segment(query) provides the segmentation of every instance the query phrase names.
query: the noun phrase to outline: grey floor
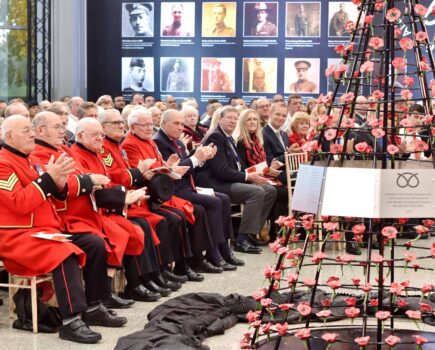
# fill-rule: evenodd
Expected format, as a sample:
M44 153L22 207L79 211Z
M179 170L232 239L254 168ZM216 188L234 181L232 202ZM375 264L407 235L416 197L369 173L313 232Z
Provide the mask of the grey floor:
M93 345L81 345L60 340L57 334L33 334L12 329L12 321L8 317L6 305L0 307L0 349L40 350L52 350L87 349L100 350L113 349L118 338L143 328L146 322L146 316L149 311L169 298L162 298L159 302L149 303L136 303L133 308L119 311L119 314L128 317L128 325L120 329L113 329L94 327L95 330L102 333L103 339L100 343ZM225 295L236 292L242 295L250 295L261 287L266 285L262 277L262 271L265 266L273 265L275 257L268 249L264 249L262 255L235 254L245 260L246 264L235 272L229 272L215 275L207 274L204 283L186 283L181 290L171 295L173 297L192 292L217 292ZM247 330L247 324L238 324L223 335L207 339L204 343L214 350L234 350L239 349L239 342L242 336ZM406 276L401 272L396 272L396 280L401 281L408 279L419 286L423 283L434 283L434 271L415 272L409 268ZM355 267L344 267L343 282L356 275L360 276L362 271ZM334 274L341 277L340 268L327 269L324 267L322 271L327 276ZM415 329L414 323L401 321L396 324L397 328ZM314 275L312 269L304 269L301 277L310 277ZM419 244L429 247L434 239L429 240L422 240ZM328 249L326 253L330 256L345 253ZM420 325L422 330L430 331L435 329L426 325ZM7 295L2 292L1 297L6 301ZM429 267L433 267L433 261Z

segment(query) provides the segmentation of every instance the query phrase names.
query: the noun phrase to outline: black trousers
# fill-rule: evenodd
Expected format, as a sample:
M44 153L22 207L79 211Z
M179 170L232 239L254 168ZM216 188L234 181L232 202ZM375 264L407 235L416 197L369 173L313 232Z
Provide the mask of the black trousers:
M95 235L83 233L71 235L72 243L81 248L86 254L86 264L82 270L85 284L85 291L83 287L82 276L76 255L71 255L53 270L53 279L60 312L64 318L87 310L89 304L94 304L107 299L110 297L110 291L108 287L107 280L106 252L104 242L101 238Z
M192 249L191 245L187 231L187 220L183 212L179 209L167 206L161 206L157 208L150 208L153 212L166 218L168 225L168 229L170 234L170 238L171 248L173 256L173 261L177 262L193 256Z

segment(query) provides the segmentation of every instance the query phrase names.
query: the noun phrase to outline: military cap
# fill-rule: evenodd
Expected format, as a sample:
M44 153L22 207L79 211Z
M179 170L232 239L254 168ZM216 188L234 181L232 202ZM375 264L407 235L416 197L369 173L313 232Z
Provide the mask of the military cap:
M311 63L309 61L303 60L299 60L294 63L296 69L304 68L307 69L311 67Z
M264 2L259 2L257 3L256 3L254 8L255 8L256 11L267 11L269 10L266 3Z
M152 9L152 8L151 4L146 4L136 3L134 4L128 4L126 5L126 9L129 13L130 16L134 15L138 15L144 13L149 14L149 13Z

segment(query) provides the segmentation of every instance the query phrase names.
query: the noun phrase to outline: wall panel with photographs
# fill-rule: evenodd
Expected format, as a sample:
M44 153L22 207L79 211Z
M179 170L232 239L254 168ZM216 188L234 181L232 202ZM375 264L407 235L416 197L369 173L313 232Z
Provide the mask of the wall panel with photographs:
M275 94L300 93L306 100L332 89L331 79L326 79L324 72L330 63L340 63L334 47L341 44L347 44L349 37L345 27L347 20L356 21L358 14L356 6L350 1L268 1L264 2L248 1L151 1L93 0L87 2L88 12L88 98L94 100L103 94L124 94L128 100L133 92L138 91L163 99L171 94L179 101L193 96L203 105L212 97L226 102L233 96L242 97L248 101L259 96L271 97Z

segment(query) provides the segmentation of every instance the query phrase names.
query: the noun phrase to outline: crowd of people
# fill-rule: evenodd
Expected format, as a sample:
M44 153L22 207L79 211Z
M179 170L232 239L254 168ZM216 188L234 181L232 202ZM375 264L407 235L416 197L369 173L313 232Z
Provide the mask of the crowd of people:
M285 171L285 152L312 152L316 148L328 153L328 136L318 146L319 130L325 118L339 118L336 110L326 117L327 107L322 99L303 101L301 96L294 94L285 99L277 93L272 99L261 98L250 101L235 97L225 106L216 100L209 100L205 113L200 115L197 102L191 97L178 105L173 96L157 102L153 96L134 92L128 105L123 96L102 95L95 103L67 96L57 101L0 101L1 134L0 169L0 256L9 273L27 276L52 272L56 295L63 320L59 335L63 339L84 343L96 343L102 336L88 326L122 327L126 320L111 309L131 307L134 301L151 302L169 295L187 281L202 282L205 273L233 271L245 263L232 252L259 254L262 246L276 239L278 230L274 223L277 218L288 213L287 178ZM394 140L403 159L431 157L430 151L420 155L416 150L417 139L427 140L428 130L423 126L424 110L420 105L401 102L400 107L409 132ZM369 128L376 116L369 97L358 96L352 124L354 128ZM347 144L350 153L361 154L360 145L365 144L364 157L376 156L377 141L371 133L354 133ZM117 269L125 269L127 284L121 297L112 292L112 280ZM232 211L234 205L242 205L240 221L233 232ZM361 254L360 248L349 239L345 250L351 254ZM260 235L267 219L272 223L268 239ZM58 242L59 234L68 234L68 241ZM48 234L49 239L37 238L41 232Z

